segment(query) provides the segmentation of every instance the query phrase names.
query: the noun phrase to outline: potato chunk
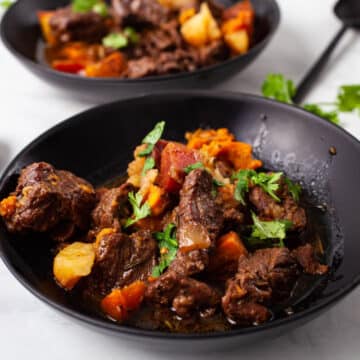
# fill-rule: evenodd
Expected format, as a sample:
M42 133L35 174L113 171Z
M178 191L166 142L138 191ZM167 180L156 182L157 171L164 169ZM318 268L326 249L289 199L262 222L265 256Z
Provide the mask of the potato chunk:
M61 250L55 257L53 265L53 273L58 283L67 290L71 290L81 278L81 277L89 275L95 260L95 252L93 244L78 242L74 242Z
M235 54L243 54L247 52L249 48L250 42L248 34L245 30L240 30L235 32L226 34L224 37L226 43L231 49Z
M218 25L216 21L212 15L210 9L206 3L202 3L200 8L200 12L193 16L182 24L181 29L181 33L186 42L196 47L200 47L205 45L211 41L220 39L222 35Z

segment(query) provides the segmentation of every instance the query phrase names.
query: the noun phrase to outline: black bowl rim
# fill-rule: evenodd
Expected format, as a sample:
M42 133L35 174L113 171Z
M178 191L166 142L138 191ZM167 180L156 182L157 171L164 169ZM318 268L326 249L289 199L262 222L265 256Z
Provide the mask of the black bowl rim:
M360 284L360 274L358 274L346 285L336 290L335 292L308 309L296 313L286 318L278 319L255 327L240 328L222 332L198 333L172 333L160 331L148 330L125 326L101 319L97 319L70 309L49 299L43 294L35 289L27 282L26 278L21 276L6 257L2 251L2 245L0 240L0 256L6 266L10 272L28 291L48 305L69 316L88 324L114 333L147 338L177 340L199 340L227 338L268 331L286 324L292 323L301 319L305 319L310 317L333 305L348 294ZM230 92L223 92L217 95L215 92L206 90L195 90L193 91L169 91L165 93L161 92L148 95L141 95L127 99L116 101L93 107L77 114L59 123L42 133L19 152L8 165L1 175L0 182L0 190L5 184L8 176L8 172L13 168L15 163L28 151L49 136L57 132L72 126L76 122L82 122L83 117L89 113L95 111L101 111L111 107L116 104L121 103L136 103L144 99L152 99L156 100L168 97L185 98L197 97L204 98L210 98L228 100L241 100L255 103L260 106L265 103L309 118L313 121L319 123L335 132L340 136L344 137L360 151L360 142L352 135L342 128L295 105L290 105L256 95Z
M29 0L18 0L4 14L0 24L0 37L6 47L12 55L39 71L43 71L55 77L64 78L68 80L75 80L83 82L99 82L109 84L135 84L150 82L159 82L171 80L177 80L182 79L196 75L206 74L221 67L226 67L239 61L244 58L249 56L259 50L267 44L273 36L279 26L281 15L279 6L276 0L266 0L271 2L275 12L275 23L266 36L246 53L226 60L217 64L208 66L191 72L182 72L174 74L152 76L136 79L123 79L99 77L100 78L90 78L58 71L54 70L50 67L30 59L19 52L11 45L7 38L5 31L4 24L7 19L15 9Z

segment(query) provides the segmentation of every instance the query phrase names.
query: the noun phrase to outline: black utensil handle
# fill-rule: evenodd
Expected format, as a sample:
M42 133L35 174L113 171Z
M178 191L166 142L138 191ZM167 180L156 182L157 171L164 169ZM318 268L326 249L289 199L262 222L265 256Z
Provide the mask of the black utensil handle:
M295 96L293 100L295 104L300 104L303 100L314 84L318 77L330 58L330 56L339 41L348 28L348 25L343 25L331 42L317 61L308 72L297 87L297 91Z

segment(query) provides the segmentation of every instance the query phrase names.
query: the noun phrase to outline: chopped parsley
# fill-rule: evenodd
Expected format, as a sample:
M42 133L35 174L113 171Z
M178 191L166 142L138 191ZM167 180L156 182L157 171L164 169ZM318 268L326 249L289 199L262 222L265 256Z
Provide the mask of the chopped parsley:
M14 1L10 0L4 0L0 1L0 7L5 8L3 9L8 9L10 6L14 4Z
M288 188L288 190L293 198L296 202L299 202L300 195L302 190L300 185L290 180L289 178L285 177L284 180Z
M199 169L204 169L204 166L202 162L197 162L193 164L191 164L189 165L184 168L184 172L187 174L189 174L192 170Z
M245 205L245 201L244 196L249 190L249 180L255 185L259 186L276 201L279 203L280 199L275 193L279 187L278 181L279 181L283 174L282 172L272 173L265 173L263 172L257 173L253 170L241 170L234 174L232 178L237 180L237 182L234 194L235 199L239 201L241 204Z
M108 14L108 9L106 3L100 0L72 0L72 11L80 13L84 13L92 11L102 16L107 16Z
M128 40L126 36L125 36L121 33L111 33L102 39L102 44L107 47L115 49L120 49L125 47L128 46Z
M169 223L166 227L164 232L157 232L153 235L158 242L160 253L160 260L158 265L153 268L152 275L153 277L157 277L161 275L172 262L175 259L178 247L178 243L175 234L176 227L173 223Z
M292 99L295 95L296 91L295 86L292 80L288 80L281 74L268 74L262 86L262 92L264 96L270 98L283 102L291 104L292 103Z
M142 196L139 192L135 194L133 193L135 192L129 192L128 197L129 201L133 209L133 216L127 220L125 224L125 228L126 228L132 225L138 221L150 215L151 215L151 210L149 204L145 202L142 204L143 197Z
M147 144L147 145L146 149L145 149L139 153L139 156L146 156L150 154L153 150L155 145L160 139L163 133L165 125L165 121L162 121L157 123L153 129L146 135L142 141L143 144Z
M142 174L140 175L144 176L148 170L153 169L155 165L155 161L153 157L150 156L146 158L142 171Z
M360 117L360 85L354 85L344 85L339 88L336 101L328 103L308 104L303 105L304 109L335 124L340 125L339 114L342 112L351 112L357 109ZM262 92L265 97L271 98L286 103L293 104L293 99L296 93L296 89L292 81L287 79L281 74L269 74L263 83L262 88ZM330 107L330 110L324 110L323 106Z
M130 27L126 27L123 32L126 37L128 38L131 43L135 44L139 42L140 38L139 34L138 34L134 28Z
M252 232L250 238L248 240L251 245L269 244L267 240L278 239L279 243L273 246L285 247L284 240L286 237L286 231L291 228L292 222L287 220L267 221L262 221L252 212L253 225L252 226Z

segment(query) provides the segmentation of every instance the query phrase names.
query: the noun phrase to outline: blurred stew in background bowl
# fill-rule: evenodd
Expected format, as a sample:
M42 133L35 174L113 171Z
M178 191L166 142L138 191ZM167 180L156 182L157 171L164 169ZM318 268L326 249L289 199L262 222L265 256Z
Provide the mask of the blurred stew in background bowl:
M276 29L280 18L279 10L275 1L247 0L240 2L231 0L224 2L189 0L114 0L109 4L96 0L86 1L82 0L64 1L37 0L30 3L24 0L20 0L7 11L1 24L1 37L8 49L26 66L40 77L53 83L97 100L108 100L112 98L142 92L183 88L211 87L225 80L246 67L262 50L268 42Z

